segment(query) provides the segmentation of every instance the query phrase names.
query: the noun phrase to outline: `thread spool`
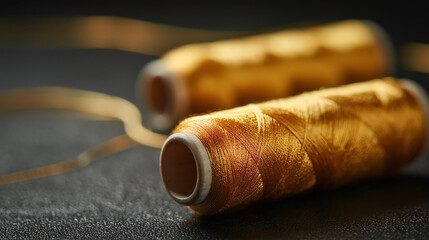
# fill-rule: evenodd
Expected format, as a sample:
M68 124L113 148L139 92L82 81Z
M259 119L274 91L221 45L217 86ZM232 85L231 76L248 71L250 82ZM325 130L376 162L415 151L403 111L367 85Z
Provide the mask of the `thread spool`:
M290 98L213 113L184 120L166 141L161 151L160 163L161 173L166 190L174 200L200 214L206 215L219 213L251 204L257 201L279 199L315 188L328 189L368 179L384 177L397 173L420 154L428 136L429 111L426 93L416 83L387 79L352 84L348 86L317 91ZM293 146L300 147L292 135L288 141L279 141L284 130L276 127L277 131L271 132L271 142L256 146L248 143L256 143L267 133L259 129L255 135L250 134L263 125L259 121L250 125L239 122L252 116L252 111L260 111L270 116L279 106L284 106L275 121L291 121L295 113L309 111L318 105L333 108L323 111L317 117L309 115L312 128L305 126L308 142L301 157L295 157L295 162L288 162L289 166L280 164L284 157L293 159L298 152ZM327 100L339 104L341 111L332 111L332 119L336 125L330 134L337 135L337 140L324 139L327 143L323 146L312 146L312 141L329 136L325 131L328 127L324 122L336 105L323 105ZM252 154L260 150L261 159L255 158L241 166L234 161L245 163L244 159L240 158L243 149L241 145L246 145L248 151ZM288 151L275 155L263 149L271 147L277 142L280 146L291 144ZM259 165L255 168L260 174L259 179L251 174L250 164ZM364 123L347 125L352 128L341 128L342 121L354 123L357 119ZM298 133L301 126L298 120L295 125L287 126ZM221 200L229 194L240 199ZM356 130L355 134L339 134L343 130L352 131ZM220 119L227 122L221 126L215 123ZM339 152L344 158L329 157ZM315 125L321 125L320 132L316 131ZM329 148L330 144L343 146ZM271 180L267 174L276 175ZM230 144L233 140L242 144ZM279 148L272 151L274 152L285 149ZM366 127L372 131L365 132ZM313 148L313 154L308 152ZM324 162L320 159L331 160Z
M167 52L162 58L151 63L142 69L138 81L137 91L143 111L149 118L149 125L156 130L168 132L181 120L189 115L209 112L241 106L250 103L285 97L305 91L387 76L392 74L392 54L390 43L382 29L372 22L351 20L317 27L285 31L233 40L228 40L209 43L186 45Z

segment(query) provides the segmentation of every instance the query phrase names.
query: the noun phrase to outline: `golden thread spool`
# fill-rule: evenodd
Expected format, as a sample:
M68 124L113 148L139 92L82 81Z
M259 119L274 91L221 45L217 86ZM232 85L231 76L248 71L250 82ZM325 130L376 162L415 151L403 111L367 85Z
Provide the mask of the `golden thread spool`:
M392 70L392 55L389 42L381 29L371 22L351 20L323 26L278 32L264 35L207 43L186 45L168 52L159 60L154 61L143 69L139 77L138 95L144 111L149 116L149 124L157 130L170 130L181 120L191 114L203 113L235 107L250 103L285 97L305 91L387 76Z
M422 152L427 135L428 107L424 92L412 83L387 78L335 88L316 91L289 98L261 103L189 118L181 122L164 144L160 157L161 172L166 189L177 202L186 205L199 214L215 214L251 204L255 202L279 199L313 189L330 189L364 180L384 177L395 174L417 157Z

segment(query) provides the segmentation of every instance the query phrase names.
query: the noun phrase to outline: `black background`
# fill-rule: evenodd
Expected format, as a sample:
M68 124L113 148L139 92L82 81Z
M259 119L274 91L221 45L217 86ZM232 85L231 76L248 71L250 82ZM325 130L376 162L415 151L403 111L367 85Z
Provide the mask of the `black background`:
M363 239L372 238L427 239L429 235L429 163L428 155L417 161L401 175L387 180L363 183L328 192L314 192L274 203L257 205L236 213L209 217L199 217L170 199L163 188L158 169L159 150L142 147L138 147L98 161L86 168L64 174L26 182L0 186L0 238L92 238L96 237L117 238L219 238L227 237L242 238L300 238L315 239L352 238ZM367 2L355 1L340 2L308 1L273 3L268 2L223 4L219 2L180 3L146 2L132 3L121 1L107 3L103 1L79 3L75 1L47 2L4 1L0 9L1 17L27 17L107 15L128 17L186 27L208 29L257 31L308 22L326 22L353 18L373 20L381 25L392 38L397 53L406 42L429 43L428 17L423 3L412 1ZM155 57L113 50L39 50L0 49L0 91L18 87L57 85L98 91L122 97L134 102L134 89L135 79L140 68ZM124 131L119 123L81 120L77 118L37 112L24 112L0 115L0 175L65 160ZM428 74L406 71L399 66L395 76L414 79L429 90Z

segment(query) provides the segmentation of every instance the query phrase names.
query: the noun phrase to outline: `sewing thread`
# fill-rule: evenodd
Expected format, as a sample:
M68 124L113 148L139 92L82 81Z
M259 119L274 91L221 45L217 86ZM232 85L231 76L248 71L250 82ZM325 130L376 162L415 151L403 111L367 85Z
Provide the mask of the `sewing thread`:
M373 23L352 20L315 27L290 30L243 38L183 46L169 51L158 60L146 66L140 75L140 84L136 89L143 107L149 118L151 124L155 129L164 131L171 130L179 121L192 114L198 114L227 109L247 104L290 96L304 91L315 90L321 87L332 87L348 83L362 81L391 75L393 58L389 43L382 30Z
M380 178L396 174L418 156L424 146L426 135L426 120L424 108L415 95L406 89L403 83L389 78L382 80L377 80L307 93L294 97L241 107L186 119L177 126L173 134L192 134L200 140L209 157L212 176L210 189L204 201L189 208L200 214L214 214L245 206L258 201L274 200L297 194L314 188L323 189L331 189L363 180ZM165 176L165 169L176 161L195 169L195 162L183 159L196 157L176 150L176 155L169 155L171 148L169 142L176 146L178 141L167 141L163 148L161 159L161 171ZM169 176L178 181L184 172L188 177L181 180L193 181L194 185L173 186L165 181L167 190L179 195L191 194L192 188L203 172L190 177L189 171L177 170L178 175L174 176L174 171L168 170ZM186 147L193 151L193 147L189 143Z

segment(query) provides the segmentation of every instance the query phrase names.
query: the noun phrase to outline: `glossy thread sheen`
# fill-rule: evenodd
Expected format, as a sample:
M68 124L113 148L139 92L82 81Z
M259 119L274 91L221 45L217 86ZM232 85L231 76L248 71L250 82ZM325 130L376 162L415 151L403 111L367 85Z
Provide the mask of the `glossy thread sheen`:
M232 108L254 102L258 102L290 96L304 91L315 90L321 87L331 87L353 82L364 81L389 75L390 69L389 65L390 57L380 34L375 28L364 22L351 20L315 27L284 31L257 36L200 44L194 44L183 46L168 52L162 58L162 62L166 69L178 76L177 80L187 89L187 112L182 113L181 120L190 114L210 112Z
M313 188L330 189L362 180L384 177L397 173L419 155L425 140L425 117L421 106L414 96L402 87L400 82L390 79L384 79L307 93L294 97L241 107L186 119L178 125L174 132L188 132L197 136L204 145L210 158L213 173L211 189L205 201L198 205L189 207L199 214L215 214L263 200L281 199Z

